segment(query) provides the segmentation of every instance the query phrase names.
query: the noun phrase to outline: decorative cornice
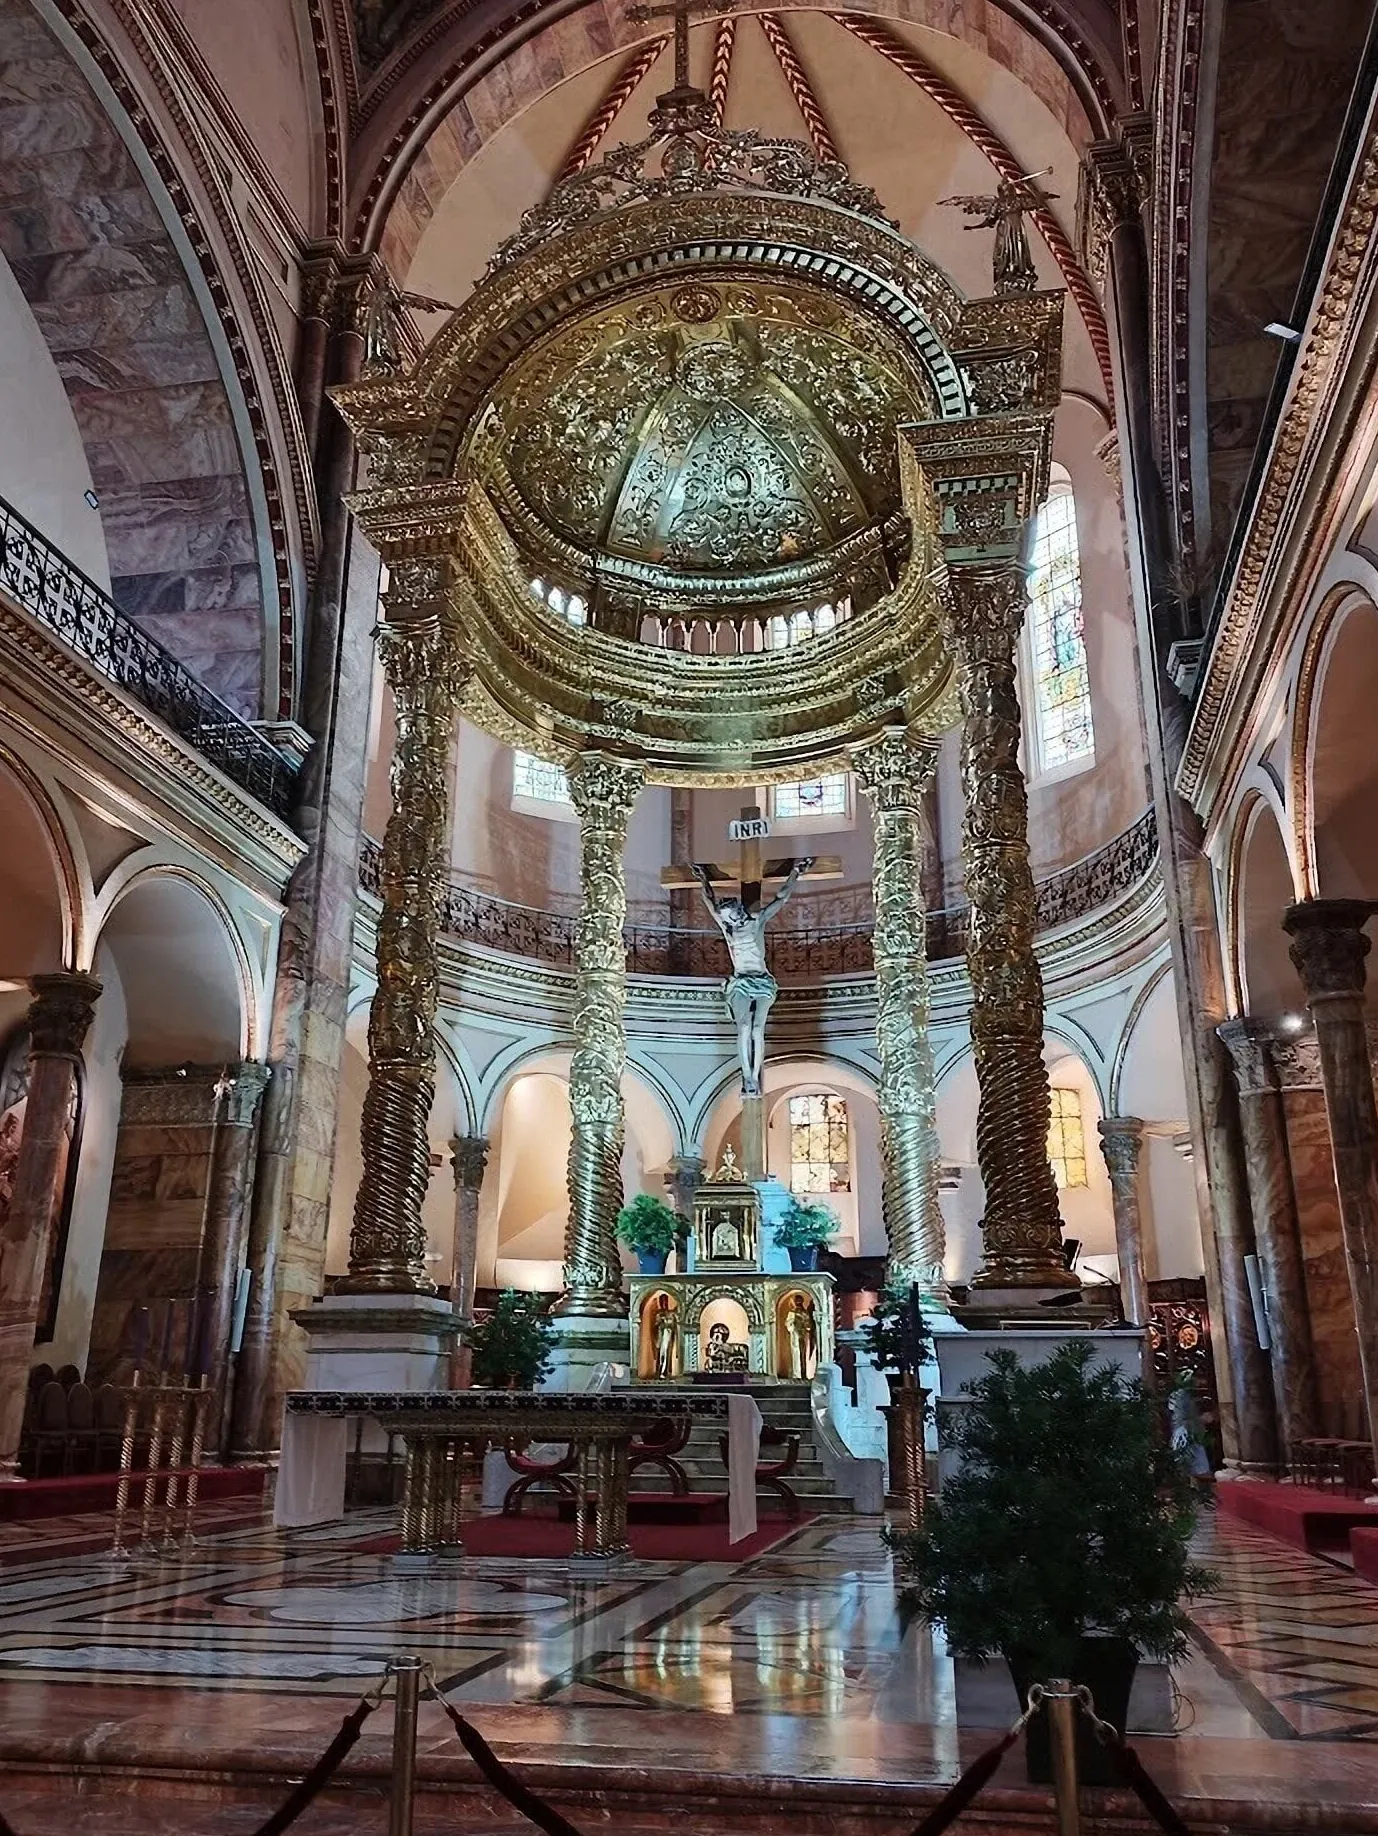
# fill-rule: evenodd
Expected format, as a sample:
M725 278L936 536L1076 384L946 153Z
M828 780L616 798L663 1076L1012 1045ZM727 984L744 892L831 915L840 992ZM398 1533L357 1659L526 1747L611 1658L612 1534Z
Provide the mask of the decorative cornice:
M1355 418L1367 408L1378 358L1378 236L1378 122L1372 117L1297 359L1286 404L1274 432L1266 469L1251 507L1233 571L1221 586L1219 617L1204 670L1177 780L1181 792L1205 816L1212 789L1228 777L1244 739L1248 712L1258 704L1261 680L1286 657L1297 625L1308 609L1308 587L1329 551L1314 525L1334 507L1335 488L1346 463Z

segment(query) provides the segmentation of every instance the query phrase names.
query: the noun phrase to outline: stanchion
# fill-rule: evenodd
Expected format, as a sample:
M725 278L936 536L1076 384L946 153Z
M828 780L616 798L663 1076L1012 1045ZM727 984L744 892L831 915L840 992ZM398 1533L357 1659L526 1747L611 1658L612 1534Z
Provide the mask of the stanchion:
M393 1660L390 1669L395 1681L395 1697L389 1825L389 1836L412 1836L416 1767L416 1747L420 1688L424 1665L420 1657L402 1656Z
M1080 1828L1076 1739L1076 1718L1080 1705L1080 1695L1068 1679L1054 1679L1043 1688L1043 1695L1050 1726L1054 1792L1060 1836L1080 1836Z

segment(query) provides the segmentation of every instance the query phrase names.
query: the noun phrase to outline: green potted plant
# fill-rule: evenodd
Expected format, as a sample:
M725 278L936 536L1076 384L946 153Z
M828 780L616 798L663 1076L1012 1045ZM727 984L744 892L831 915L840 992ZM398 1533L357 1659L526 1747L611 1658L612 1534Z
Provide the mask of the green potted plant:
M477 1388L535 1389L551 1368L556 1329L543 1311L541 1297L505 1289L486 1317L463 1329L463 1340L472 1353L472 1383Z
M659 1274L665 1271L669 1255L680 1234L681 1222L673 1210L661 1199L643 1191L619 1212L616 1228L617 1239L636 1254L640 1273Z
M998 1654L1008 1663L1022 1702L1034 1683L1064 1677L1090 1688L1099 1714L1123 1734L1134 1673L1141 1654L1165 1663L1185 1653L1187 1626L1183 1603L1213 1586L1213 1577L1188 1557L1195 1510L1189 1475L1160 1433L1152 1400L1112 1364L1095 1365L1093 1345L1073 1339L1040 1365L1024 1366L1011 1350L990 1353L991 1372L966 1387L971 1406L955 1411L943 1440L963 1462L917 1528L890 1536L897 1555L904 1605L943 1625L952 1655L981 1661ZM1114 1783L1110 1758L1080 1715L1077 1736L1081 1776L1089 1782ZM1044 1783L1052 1776L1045 1715L1029 1725L1027 1747L1030 1778Z
M810 1203L792 1195L788 1206L775 1228L776 1243L788 1251L792 1270L801 1272L816 1269L819 1250L837 1236L840 1226L837 1217L827 1205L818 1202Z

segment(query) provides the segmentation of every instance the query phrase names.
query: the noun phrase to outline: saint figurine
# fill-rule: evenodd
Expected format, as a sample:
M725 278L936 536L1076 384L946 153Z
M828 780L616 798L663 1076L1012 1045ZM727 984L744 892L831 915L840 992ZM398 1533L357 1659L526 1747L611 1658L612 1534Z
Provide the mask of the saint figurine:
M764 1050L764 1034L768 1013L778 994L778 985L766 966L765 930L768 923L787 901L799 879L814 865L812 856L795 861L775 896L753 912L741 897L716 898L708 868L696 865L693 870L701 885L704 902L727 943L733 971L725 986L725 1004L737 1030L743 1096L760 1097Z
M668 1379L674 1375L678 1334L678 1324L675 1313L668 1296L662 1293L658 1297L652 1320L652 1334L654 1357L654 1376L658 1379Z
M795 1294L791 1299L786 1312L785 1322L789 1361L789 1374L792 1379L801 1381L810 1378L816 1363L818 1346L816 1318L811 1300L802 1294Z
M727 1373L747 1370L749 1361L748 1348L742 1344L731 1342L729 1325L719 1319L710 1326L704 1362L706 1370L715 1373Z

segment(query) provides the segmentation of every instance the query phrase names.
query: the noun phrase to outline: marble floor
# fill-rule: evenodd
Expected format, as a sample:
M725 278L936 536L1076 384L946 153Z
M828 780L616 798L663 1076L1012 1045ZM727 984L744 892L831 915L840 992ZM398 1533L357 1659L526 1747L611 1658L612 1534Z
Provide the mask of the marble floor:
M12 1817L4 1777L63 1758L110 1767L208 1765L290 1771L323 1747L344 1712L401 1651L422 1656L442 1689L510 1758L560 1779L620 1766L641 1779L648 1769L878 1792L950 1782L991 1734L957 1726L952 1663L927 1627L901 1625L889 1556L875 1527L817 1519L745 1564L626 1563L607 1573L581 1572L562 1562L449 1559L408 1571L385 1551L390 1515L359 1513L344 1526L285 1534L231 1502L208 1509L197 1544L156 1559L111 1561L99 1526L77 1520L0 1527L0 1811ZM1344 1803L1349 1828L1378 1828L1378 1591L1334 1563L1301 1555L1242 1525L1209 1521L1200 1552L1222 1575L1221 1593L1196 1611L1192 1654L1176 1673L1178 1738L1145 1738L1144 1757L1182 1799L1252 1805L1271 1816L1284 1804ZM423 1752L442 1767L454 1748L436 1709L423 1709ZM385 1711L361 1752L386 1755Z

